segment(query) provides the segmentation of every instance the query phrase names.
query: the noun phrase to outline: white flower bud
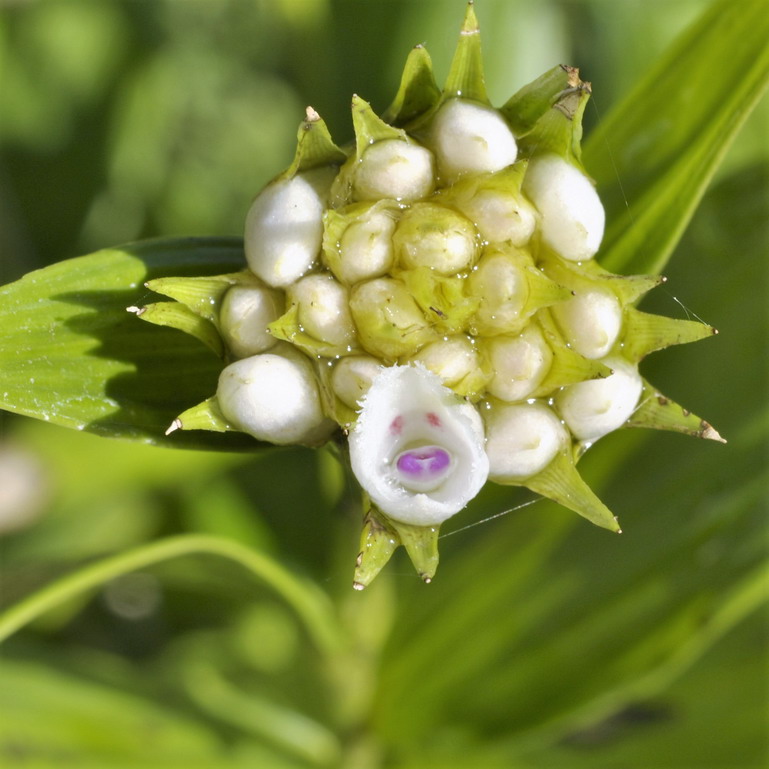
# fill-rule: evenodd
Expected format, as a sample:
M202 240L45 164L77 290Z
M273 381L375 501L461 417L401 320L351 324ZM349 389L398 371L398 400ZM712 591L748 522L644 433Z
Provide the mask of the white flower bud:
M247 215L245 233L245 250L249 268L270 286L284 287L294 282L311 268L320 251L323 231L322 218L327 193L335 173L335 169L322 168L277 181L267 186L255 199Z
M374 502L385 514L398 521L419 526L436 526L462 509L481 489L488 476L488 461L485 453L482 422L476 410L441 384L437 376L418 365L386 367L375 379L365 398L360 416L350 436L350 456L353 470L358 480Z
M542 383L551 366L553 354L542 333L536 325L530 325L518 336L496 336L486 342L485 349L494 373L487 389L494 396L504 401L512 402L525 399Z
M622 307L616 295L608 290L596 289L585 291L580 290L570 299L553 307L553 313L567 343L577 352L584 357L593 360L606 356L617 341L622 327Z
M588 178L566 160L554 154L547 154L530 161L523 183L523 191L532 201L541 214L541 231L544 242L564 259L578 261L591 259L598 250L603 237L605 222L605 212L595 189Z
M512 133L502 116L493 108L462 99L451 99L441 106L432 122L428 141L437 158L439 174L443 183L452 183L463 174L471 173L494 172L511 165L517 158L517 145Z
M593 441L621 427L632 414L635 409L642 391L643 383L636 367L620 356L605 358L602 362L614 371L606 378L583 381L564 388L555 398L555 404L572 433L581 440Z
M435 182L434 160L431 152L422 146L397 139L391 139L376 142L365 150L355 170L353 189L355 200L376 200L384 198L409 201L426 197L433 191Z
M336 396L351 409L356 410L360 407L360 402L367 392L376 376L381 372L383 367L380 360L371 356L348 356L340 359L334 367L331 377L331 386Z
M302 330L316 339L332 345L341 346L353 345L355 338L355 328L350 311L347 289L339 283L329 274L314 274L302 278L289 289L289 297L292 303L298 305L298 321Z
M490 464L489 477L491 481L504 482L525 480L545 469L569 440L568 433L554 412L542 403L524 403L513 405L494 405L483 411L487 434L486 450Z
M477 231L471 222L465 217L449 208L431 203L417 203L406 211L396 227L393 239L396 257L405 268L428 267L444 275L454 274L470 267L476 261L479 245Z
M276 444L315 443L327 436L334 425L323 416L316 379L311 363L300 354L285 356L281 354L265 353L240 360L226 367L220 375L217 393L217 401L224 416L233 426L261 440Z
M262 286L244 286L236 285L229 289L224 297L219 316L220 329L227 347L234 356L241 358L251 356L269 349L275 344L276 340L267 330L268 324L276 320L283 313L285 301L281 292Z
M532 205L522 197L510 193L504 194L496 190L481 189L471 198L459 204L460 210L475 224L483 239L489 243L509 242L514 246L523 246L530 240L536 225L536 212Z

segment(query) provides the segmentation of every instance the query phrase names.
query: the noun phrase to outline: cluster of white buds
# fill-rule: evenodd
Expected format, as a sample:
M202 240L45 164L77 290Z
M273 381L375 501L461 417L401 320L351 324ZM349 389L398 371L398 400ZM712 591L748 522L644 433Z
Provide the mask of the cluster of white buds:
M368 584L397 544L405 544L421 575L429 580L435 568L437 527L474 498L487 480L527 487L570 507L599 525L618 531L616 519L584 484L574 465L589 444L624 425L660 427L717 438L709 426L663 399L638 373L638 362L652 350L712 334L706 325L648 315L635 309L637 299L660 281L655 278L612 275L594 261L604 234L604 208L578 157L581 117L591 89L572 67L556 67L495 110L488 101L482 78L478 26L470 5L447 83L442 91L435 85L428 55L420 46L411 53L397 97L382 119L358 96L351 105L356 141L347 149L336 147L316 111L308 109L293 164L256 197L246 218L245 249L248 272L211 279L154 281L151 287L184 303L218 332L227 361L215 397L179 416L174 428L237 429L269 443L319 445L335 434L349 438L349 463L369 502L355 584Z

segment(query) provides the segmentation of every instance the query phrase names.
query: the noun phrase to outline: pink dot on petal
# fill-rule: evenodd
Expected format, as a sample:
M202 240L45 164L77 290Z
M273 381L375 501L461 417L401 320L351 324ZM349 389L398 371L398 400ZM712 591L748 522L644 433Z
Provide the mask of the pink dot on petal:
M434 412L430 412L426 414L427 421L432 425L437 427L441 427L441 421L437 414L433 413Z
M402 432L403 426L403 417L398 415L392 422L389 429L391 434L398 435Z

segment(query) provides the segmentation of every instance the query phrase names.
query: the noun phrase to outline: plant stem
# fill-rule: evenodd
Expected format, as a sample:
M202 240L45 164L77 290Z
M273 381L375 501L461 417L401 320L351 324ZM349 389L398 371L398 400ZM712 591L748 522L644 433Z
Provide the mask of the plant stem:
M98 561L64 577L34 593L0 614L0 642L47 611L68 600L124 574L177 557L195 554L219 555L236 562L272 587L296 611L319 650L325 654L336 653L343 645L342 631L329 598L316 586L293 575L267 556L234 541L223 538L200 535L181 535L156 542Z

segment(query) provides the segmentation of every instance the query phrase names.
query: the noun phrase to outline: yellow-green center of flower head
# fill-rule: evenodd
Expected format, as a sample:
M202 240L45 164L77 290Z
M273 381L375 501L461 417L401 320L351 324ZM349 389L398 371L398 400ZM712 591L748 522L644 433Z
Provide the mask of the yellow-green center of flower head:
M597 524L617 531L617 521L580 478L574 464L590 444L624 425L656 427L718 438L713 428L660 396L637 372L640 360L655 349L708 336L714 331L703 324L648 315L634 308L640 297L660 281L654 277L612 275L597 264L605 226L603 205L580 160L581 117L591 89L572 67L555 67L497 109L489 103L483 82L477 21L470 5L445 88L436 86L428 54L421 46L412 51L394 104L380 117L357 95L351 104L355 140L343 149L335 145L321 117L309 108L292 165L257 195L246 218L245 235L246 272L213 279L158 281L152 286L184 302L220 332L227 360L216 397L180 416L175 426L244 430L264 442L318 445L333 435L349 442L350 465L371 506L366 532L388 531L386 541L409 543L408 527L436 527L471 501L487 480L524 486L570 507Z

